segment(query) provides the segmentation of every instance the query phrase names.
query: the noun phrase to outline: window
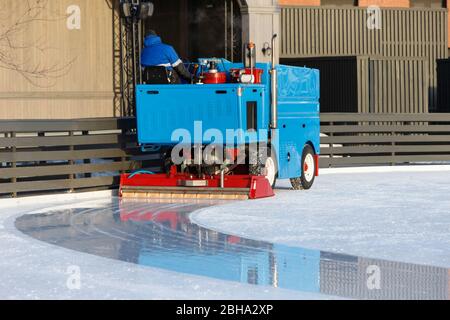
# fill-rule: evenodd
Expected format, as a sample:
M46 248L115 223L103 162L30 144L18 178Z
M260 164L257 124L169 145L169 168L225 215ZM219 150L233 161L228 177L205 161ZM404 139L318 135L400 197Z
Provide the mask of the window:
M247 102L247 130L257 130L257 102L253 101L249 101L251 102Z

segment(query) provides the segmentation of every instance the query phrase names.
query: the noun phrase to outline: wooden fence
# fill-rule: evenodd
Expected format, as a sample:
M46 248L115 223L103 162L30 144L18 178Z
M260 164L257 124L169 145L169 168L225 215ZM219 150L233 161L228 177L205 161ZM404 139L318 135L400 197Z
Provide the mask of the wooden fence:
M330 167L364 165L427 163L433 163L450 162L450 114L383 114L321 114L322 149L320 163L321 167Z
M153 168L160 163L160 153L142 154L136 142L135 119L84 119L86 120L10 121L0 121L0 197L4 197L53 192L70 192L114 188L118 186L120 173L139 168ZM403 114L391 115L369 114L321 114L322 125L321 154L320 164L322 168L329 167L368 165L390 165L420 163L435 163L450 162L450 114Z
M112 188L118 185L118 177L120 173L141 166L142 161L151 161L160 157L153 155L141 155L136 142L135 119L111 119L28 121L0 121L0 196L15 196L34 192L73 191Z

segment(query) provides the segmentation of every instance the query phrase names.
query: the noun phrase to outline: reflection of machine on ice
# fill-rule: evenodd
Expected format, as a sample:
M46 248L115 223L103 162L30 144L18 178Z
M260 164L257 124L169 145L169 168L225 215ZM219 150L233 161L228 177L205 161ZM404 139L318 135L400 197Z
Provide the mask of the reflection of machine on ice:
M123 223L135 225L145 224L151 231L152 237L142 241L137 259L139 264L168 269L174 271L251 284L268 285L307 291L318 291L319 252L282 246L274 246L270 243L246 239L208 230L191 223L187 214L174 210L156 210L134 209L126 210L127 206L123 204L120 214L120 219Z
M152 231L151 240L147 239L142 242L135 258L139 264L168 269L174 271L245 283L271 286L288 289L352 298L375 299L448 299L448 270L444 268L421 266L410 264L363 258L341 254L336 254L245 239L205 229L191 223L187 214L169 210L156 211L150 210L127 210L122 206L120 217L122 222L151 225ZM381 276L378 284L369 285L374 275L370 272L377 265Z
M266 285L288 289L321 293L342 297L372 299L449 299L449 269L443 268L337 254L275 244L236 237L205 229L191 223L187 214L210 204L159 204L135 201L129 202L121 202L119 209L114 202L97 208L79 208L59 210L40 214L27 215L17 218L15 225L17 229L34 238L66 248L103 257L185 273L253 284Z

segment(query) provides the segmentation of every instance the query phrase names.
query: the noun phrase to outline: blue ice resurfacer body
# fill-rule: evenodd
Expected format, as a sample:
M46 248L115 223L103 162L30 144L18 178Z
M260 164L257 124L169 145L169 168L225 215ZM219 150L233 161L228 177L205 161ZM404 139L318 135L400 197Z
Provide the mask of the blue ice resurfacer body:
M121 194L158 198L163 197L176 198L175 193L183 198L220 199L256 199L274 195L272 188L275 184L276 179L290 179L294 189L310 189L318 172L318 156L320 151L319 86L319 70L279 65L274 68L269 64L256 64L256 68L247 69L241 64L221 60L208 76L222 78L222 84L137 85L137 121L138 139L143 151L154 150L155 146L174 151L181 146L190 145L187 153L183 150L181 163L173 163L173 151L169 162L173 164L162 174L149 176L148 172L121 176ZM224 157L231 154L236 158L244 153L247 162L243 164L235 162L209 163L203 157L201 164L194 161L198 150L205 152L211 145L214 151L222 147ZM253 155L259 159L260 155L251 149L255 146L264 145L268 155L262 160L256 160L256 164L250 161ZM235 70L241 72L237 81ZM252 76L245 78L249 71Z
M158 145L177 145L180 141L180 134L188 133L194 144L213 144L212 137L218 130L225 139L230 131L245 133L236 135L234 141L237 145L259 142L266 142L270 134L271 93L270 64L257 64L257 68L263 69L262 84L241 84L237 83L192 85L188 84L174 85L139 85L137 89L137 122L139 143L144 147ZM318 70L279 65L276 67L278 80L278 113L278 137L272 137L272 142L278 166L278 178L283 179L300 177L302 173L302 155L305 145L310 145L317 156L320 151L320 126L319 111L320 83ZM243 64L224 63L219 65L222 71L243 68ZM259 135L244 134L255 129Z

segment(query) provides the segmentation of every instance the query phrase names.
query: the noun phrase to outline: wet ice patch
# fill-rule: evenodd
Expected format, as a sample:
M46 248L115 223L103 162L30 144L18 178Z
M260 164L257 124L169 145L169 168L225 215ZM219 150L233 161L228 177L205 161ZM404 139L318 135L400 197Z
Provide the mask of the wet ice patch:
M100 208L104 208L111 204L111 200L102 199L100 200L96 200L79 202L61 205L53 206L49 208L44 208L27 212L26 214L48 214L57 211L69 210L74 209L80 209L85 208L87 207L91 209Z
M68 249L143 266L162 269L189 276L201 276L206 278L223 280L241 285L253 285L259 287L258 292L269 292L272 288L293 290L313 296L319 294L349 298L378 299L448 299L448 270L444 268L408 264L333 253L305 248L249 239L203 228L191 222L189 214L210 205L203 203L155 203L137 200L119 201L115 198L108 207L102 208L83 208L52 211L46 214L27 215L19 217L16 221L16 227L26 234L36 239ZM366 286L370 277L377 277L379 273L384 276L375 279L377 291L373 291L373 286ZM189 288L194 291L203 291L201 286L189 280ZM262 230L270 226L270 218L266 217L266 223ZM256 215L248 223L253 224L258 222ZM377 274L367 273L371 270L377 270Z

